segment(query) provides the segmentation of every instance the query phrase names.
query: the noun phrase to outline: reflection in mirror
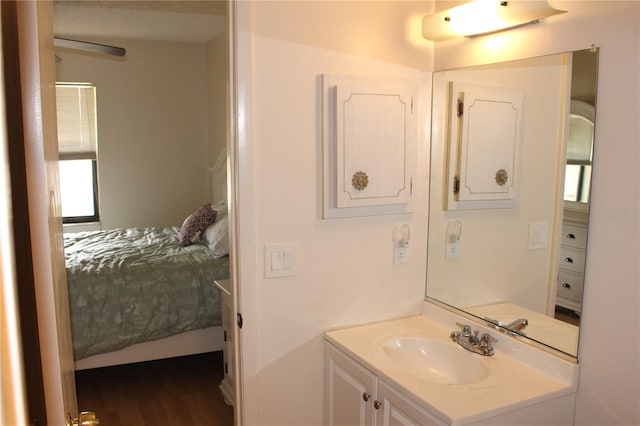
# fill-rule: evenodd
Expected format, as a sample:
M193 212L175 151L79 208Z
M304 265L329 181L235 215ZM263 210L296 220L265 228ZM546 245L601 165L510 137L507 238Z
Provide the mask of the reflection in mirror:
M590 190L590 182L592 158L595 114L595 107L582 101L572 99L569 120L569 131L567 145L567 164L565 170L565 179L564 200L571 202L589 203L588 197Z
M580 51L488 65L437 72L433 75L432 134L428 252L427 299L492 325L501 331L556 350L575 358L577 351L588 223L589 184L592 162L598 50ZM449 234L452 227L460 230L454 241Z

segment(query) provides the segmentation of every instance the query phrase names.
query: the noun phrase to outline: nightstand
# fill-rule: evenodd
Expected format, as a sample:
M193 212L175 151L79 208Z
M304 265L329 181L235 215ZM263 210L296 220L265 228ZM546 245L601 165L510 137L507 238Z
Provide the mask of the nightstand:
M235 398L234 371L234 363L235 359L234 348L234 330L233 309L232 284L230 280L216 280L214 282L221 292L222 312L222 325L224 333L223 355L224 367L224 377L219 387L228 405L233 405Z

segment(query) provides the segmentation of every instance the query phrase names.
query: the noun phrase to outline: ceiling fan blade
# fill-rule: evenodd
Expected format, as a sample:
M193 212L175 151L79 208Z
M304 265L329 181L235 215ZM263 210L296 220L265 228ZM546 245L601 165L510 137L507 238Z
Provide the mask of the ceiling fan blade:
M127 53L124 48L89 42L75 40L56 37L54 37L54 46L82 50L97 53L101 53L116 56L123 56Z

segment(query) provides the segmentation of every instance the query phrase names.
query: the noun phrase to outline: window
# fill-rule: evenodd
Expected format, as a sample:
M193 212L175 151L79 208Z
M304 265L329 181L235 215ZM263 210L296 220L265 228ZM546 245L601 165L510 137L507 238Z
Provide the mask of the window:
M589 201L590 185L593 149L594 127L593 120L582 115L571 113L569 116L569 131L567 149L567 163L565 169L565 177L564 200L573 202L588 203ZM583 104L572 100L572 110ZM581 107L585 109L589 108L591 111L589 115L593 117L593 107L589 105Z
M89 84L67 83L57 83L56 88L56 100L57 104L59 167L63 223L74 223L95 222L99 220L98 197L96 103L95 86Z

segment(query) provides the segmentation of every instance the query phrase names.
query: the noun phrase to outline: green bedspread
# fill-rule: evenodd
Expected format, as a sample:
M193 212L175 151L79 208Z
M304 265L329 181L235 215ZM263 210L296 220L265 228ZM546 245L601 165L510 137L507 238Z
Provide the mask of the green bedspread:
M169 228L122 229L66 234L64 239L74 354L76 360L97 354L121 349L136 343L154 340L183 332L221 324L220 291L212 284L215 279L229 278L228 256L216 260L204 242L181 248L177 240L178 227Z

